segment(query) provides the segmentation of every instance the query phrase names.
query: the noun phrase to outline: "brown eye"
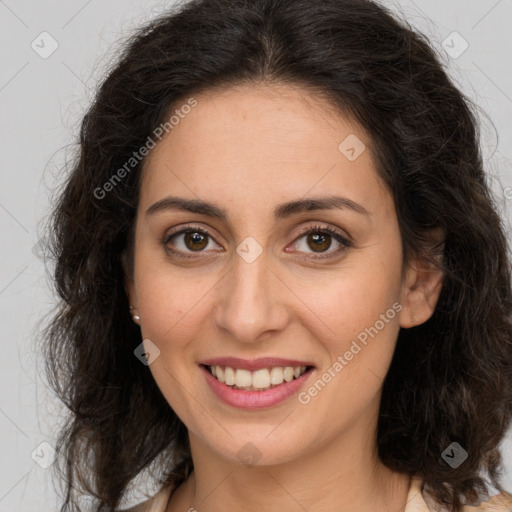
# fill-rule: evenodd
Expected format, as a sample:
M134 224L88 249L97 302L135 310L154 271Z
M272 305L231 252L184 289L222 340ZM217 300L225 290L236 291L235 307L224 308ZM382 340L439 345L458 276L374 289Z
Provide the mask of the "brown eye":
M298 252L318 254L318 256L312 255L311 259L320 259L324 258L335 257L348 248L353 244L345 237L331 228L319 226L312 226L303 231L296 241L294 245ZM179 258L192 258L197 257L192 253L197 253L198 258L203 253L207 254L211 251L207 251L211 242L214 246L209 248L219 252L219 246L215 243L211 234L204 229L193 226L189 226L166 235L162 241L165 251ZM333 250L329 250L334 242L339 246Z
M331 244L331 236L328 234L315 233L307 235L307 242L311 248L315 251L323 252L329 248Z
M311 226L303 231L297 242L295 242L295 247L301 252L310 252L306 249L310 249L313 253L323 254L319 256L312 256L312 259L320 259L324 258L335 257L348 248L352 247L352 243L345 237L331 228L319 226ZM338 244L338 248L329 251L333 241Z
M194 227L187 227L177 231L166 235L162 241L163 244L166 251L181 258L194 257L191 253L201 253L205 251L211 242L213 243L213 238L208 232L203 229Z
M207 239L208 235L200 232L194 231L189 231L184 233L184 243L186 247L194 251L204 249L207 245Z

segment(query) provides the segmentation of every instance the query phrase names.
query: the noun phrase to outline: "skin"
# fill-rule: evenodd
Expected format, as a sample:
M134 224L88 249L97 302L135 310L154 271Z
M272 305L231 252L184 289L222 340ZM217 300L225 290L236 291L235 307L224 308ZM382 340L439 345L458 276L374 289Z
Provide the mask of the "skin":
M441 275L417 257L403 273L401 239L392 196L378 177L368 135L359 125L335 111L325 100L300 86L264 84L208 91L195 96L198 103L150 153L143 172L136 225L133 275L127 276L126 287L144 339L150 339L161 351L149 368L165 398L188 428L195 470L171 497L166 511L220 511L240 509L250 511L332 510L357 512L371 510L396 511L405 506L410 476L393 472L380 463L376 450L376 429L383 382L392 357L399 329L424 323L432 314L441 289ZM359 333L374 324L396 302L402 308L308 404L300 404L295 396L276 406L258 411L241 410L222 403L211 391L197 364L210 357L232 356L250 359L273 356L314 362L316 368L302 390L307 390L351 345ZM275 222L272 209L282 202L338 194L365 207L367 216L347 208L301 212ZM196 213L169 210L147 215L148 207L170 195L213 202L227 211L227 222ZM186 260L167 252L161 238L172 229L188 225L210 231L204 243L187 243L182 233L166 245L194 257ZM352 241L352 246L337 252L341 244L331 236L320 249L299 230L316 225L333 228ZM338 150L339 143L353 133L367 148L352 162ZM264 251L249 264L235 250L250 235ZM236 453L249 441L257 447L260 458L252 468L243 464ZM323 254L332 257L314 260Z

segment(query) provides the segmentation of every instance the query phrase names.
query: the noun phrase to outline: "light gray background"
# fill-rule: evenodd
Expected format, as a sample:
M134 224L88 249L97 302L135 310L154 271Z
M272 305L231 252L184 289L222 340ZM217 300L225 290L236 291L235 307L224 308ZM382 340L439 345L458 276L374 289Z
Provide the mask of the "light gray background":
M0 228L2 235L2 264L0 270L0 309L2 317L2 350L0 360L0 512L37 510L41 512L57 510L59 501L51 476L52 446L62 409L48 390L44 380L42 361L33 344L42 319L52 308L54 300L46 279L43 264L34 248L40 236L41 221L48 212L50 191L62 180L59 170L78 131L78 123L91 99L95 84L115 57L119 43L132 29L164 10L171 2L128 0L51 0L44 2L29 0L0 0L0 52L2 63L0 78L1 131L0 144L0 169L2 180L0 191ZM482 148L499 207L509 227L512 177L512 30L512 0L454 0L450 1L403 0L386 3L429 36L454 80L481 108ZM512 431L502 447L506 463L506 484L512 489ZM59 46L48 58L43 58L30 46L34 40L41 52L51 49L51 40L40 33L47 31ZM469 45L461 55L453 53L464 49L464 40Z

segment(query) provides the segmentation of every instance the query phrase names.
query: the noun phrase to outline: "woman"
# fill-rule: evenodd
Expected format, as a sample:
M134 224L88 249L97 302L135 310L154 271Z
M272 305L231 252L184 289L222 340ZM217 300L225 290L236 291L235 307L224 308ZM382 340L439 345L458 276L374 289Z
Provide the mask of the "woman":
M499 445L512 419L512 300L506 238L484 175L473 113L466 98L452 85L425 39L371 0L205 0L191 2L149 24L132 37L121 59L102 84L82 125L79 154L52 217L53 249L57 257L55 277L62 304L49 329L45 347L50 381L72 413L59 438L58 454L67 491L62 511L77 510L77 491L94 498L94 511L119 511L130 484L146 470L156 477L160 492L130 510L167 512L236 509L278 511L511 510L512 496L501 486ZM499 491L492 497L489 483Z

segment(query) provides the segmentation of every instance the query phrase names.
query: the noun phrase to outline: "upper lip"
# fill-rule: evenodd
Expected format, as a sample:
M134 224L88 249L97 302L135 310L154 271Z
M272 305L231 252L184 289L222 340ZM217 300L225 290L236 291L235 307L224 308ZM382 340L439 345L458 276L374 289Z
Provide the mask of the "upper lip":
M205 360L200 362L200 364L210 366L218 366L229 367L239 369L243 369L251 371L274 367L282 367L315 366L310 361L302 361L272 357L264 357L250 360L233 357L218 357Z

